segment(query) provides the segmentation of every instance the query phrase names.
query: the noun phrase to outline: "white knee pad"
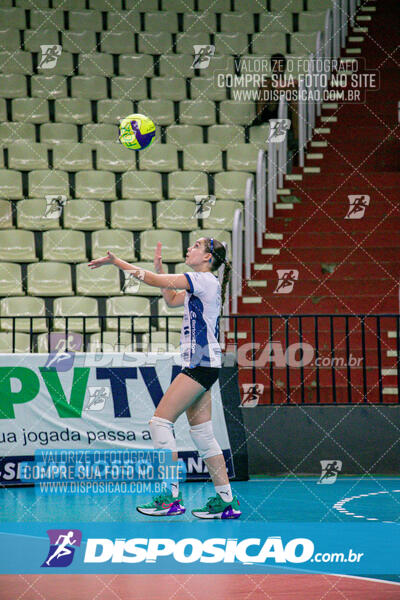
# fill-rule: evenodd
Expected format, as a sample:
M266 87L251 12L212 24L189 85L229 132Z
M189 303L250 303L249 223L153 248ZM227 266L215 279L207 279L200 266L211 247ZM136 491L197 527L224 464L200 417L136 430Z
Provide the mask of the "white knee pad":
M190 429L190 434L195 445L198 450L199 456L204 459L217 455L222 454L222 451L214 435L211 419L207 422L197 425L192 426Z
M153 416L149 422L151 435L154 447L158 449L168 449L176 452L177 448L176 441L174 436L173 423L166 419L155 416Z

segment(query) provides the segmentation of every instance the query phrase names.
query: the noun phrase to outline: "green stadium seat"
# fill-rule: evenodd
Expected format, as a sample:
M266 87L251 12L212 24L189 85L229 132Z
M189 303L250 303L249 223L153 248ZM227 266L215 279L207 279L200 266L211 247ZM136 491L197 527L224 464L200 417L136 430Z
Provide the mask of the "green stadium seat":
M194 45L210 45L210 33L207 33L206 30L202 30L195 32L191 29L185 28L189 33L177 33L176 49L178 54L187 54L194 55ZM185 17L190 17L193 15L185 15ZM209 15L214 19L215 15ZM193 64L193 58L192 61Z
M90 170L93 168L92 161L92 154L91 145L82 143L77 144L71 143L61 143L53 148L53 162L54 168L66 171L72 172L84 170Z
M0 265L0 280L1 292L2 296L20 296L24 295L22 284L21 268L19 264L8 262L2 262Z
M120 330L123 331L131 331L133 326L135 332L147 332L149 329L149 319L144 317L151 317L150 303L149 299L141 297L126 296L113 297L106 299L106 314L107 312L106 326L107 330L114 331ZM118 319L112 317L123 317L127 315L130 317L120 318L118 324Z
M0 169L0 198L13 199L19 199L23 197L22 190L22 179L21 175L18 171L14 171L10 169Z
M87 260L85 242L85 235L83 232L74 230L63 230L62 235L57 231L45 231L43 234L43 260L48 261L61 261L69 263L75 263L82 262Z
M28 74L32 74L32 53L16 50L12 52L4 51L0 52L0 73Z
M317 32L308 32L304 33L298 33L292 34L291 39L291 53L298 55L304 55L312 52L315 53L316 48L316 44Z
M2 317L0 320L0 329L7 331L11 331L14 329L19 332L32 332L36 333L43 332L47 330L45 315L45 304L43 298L23 297L11 297L3 298L0 302L0 313ZM19 317L14 320L11 317Z
M31 79L31 88L32 96L49 99L63 98L67 97L67 85L66 78L61 75L34 75Z
M53 307L54 320L53 321L53 329L56 331L65 331L67 323L66 318L68 316L68 331L91 333L100 331L100 324L98 316L98 308L96 298L82 297L76 296L74 297L59 297L54 300ZM88 317L85 319L82 317Z
M7 7L0 7L0 23L7 24L8 27L18 30L24 30L26 27L25 11L23 8Z
M246 12L240 13L234 13L222 14L221 19L221 33L230 33L239 32L247 34L254 32L254 17L252 13ZM261 12L261 9L257 12Z
M151 204L149 202L138 200L123 200L113 202L111 206L111 228L124 229L132 231L139 231L153 229Z
M114 72L113 58L112 55L104 53L92 52L93 53L79 54L79 74L87 76L107 76L105 77L113 76Z
M218 54L229 55L229 54L236 55L240 55L248 53L248 38L247 33L229 32L227 33L217 33L215 36L215 43L216 51Z
M12 204L8 200L0 199L0 229L9 229L13 228L12 213Z
M160 31L174 33L178 31L178 24L177 13L169 12L165 11L152 13L145 12L145 28L146 32L152 33L156 33Z
M92 269L88 267L88 263L81 263L76 266L76 293L83 296L108 296L118 294L120 293L120 278L118 270L114 265L106 265L96 269Z
M181 331L182 323L182 319L184 308L183 306L177 307L169 307L163 298L160 298L158 302L158 314L163 317L168 316L168 319L164 318L158 318L158 325L159 329L164 331L168 329L169 332L177 332Z
M326 10L311 11L304 12L299 15L299 32L309 32L324 31L325 26Z
M242 203L228 200L218 200L211 209L209 216L203 219L203 226L207 229L222 229L231 231L233 227L234 212L238 209L242 210Z
M99 10L102 11L106 11L110 10L119 11L122 9L121 0L89 0L89 5L91 9Z
M162 294L161 289L157 287L149 285L137 279L133 278L133 286L129 280L129 274L126 274L125 284L124 289L124 294L130 295L145 296L161 296ZM154 272L154 262L138 261L140 262L135 263L135 268L136 267Z
M220 122L229 124L230 125L249 125L253 120L255 116L255 103L250 101L246 102L239 102L232 100L226 100L220 103Z
M125 30L130 31L131 34L136 31L140 31L140 15L139 11L123 11L115 12L109 11L107 14L107 19L108 31L113 32L121 30Z
M101 51L111 54L135 53L135 42L134 31L129 31L127 24L124 31L109 31L101 33Z
M145 231L140 234L141 254L141 260L154 260L154 253L158 240L162 243L163 260L166 262L182 262L183 258L182 249L182 237L180 231L170 230L151 230L149 231Z
M176 77L194 77L195 73L192 67L193 63L193 56L184 54L177 55L169 54L163 54L159 60L159 68L161 76Z
M214 34L217 30L216 23L216 17L214 13L210 12L205 12L204 14L198 13L184 13L184 31L192 33L203 32ZM193 54L193 47L191 52Z
M157 204L156 208L157 212L157 229L172 229L178 222L180 231L190 231L197 226L196 206L193 202L186 200L167 200Z
M97 106L97 119L99 123L113 123L114 125L127 115L131 114L134 112L132 100L126 99L122 99L118 100L112 99L99 100Z
M8 146L9 156L9 168L24 171L30 171L34 169L48 169L48 154L46 145L38 144L37 143L27 144L17 142Z
M251 144L236 144L227 149L227 169L233 171L256 171L258 154L259 149Z
M293 28L293 18L291 12L286 12L282 13L264 13L260 15L260 30L263 34L278 33L290 33Z
M107 200L107 199L111 200L116 198L115 185L115 178L113 173L106 171L82 171L76 173L76 181L75 192L76 198L91 198Z
M37 9L35 8L30 10L30 24L31 30L36 30L34 29L40 28L44 25L46 28L52 28L62 30L64 27L64 15L63 10L57 9ZM25 25L24 27L21 29L25 29Z
M127 77L124 76L120 77L116 77L112 78L111 82L112 98L122 98L130 100L142 100L147 98L146 80L142 77Z
M35 249L34 235L33 235L32 231L10 229L0 231L0 261L19 262L36 262L37 260Z
M215 194L217 198L226 199L231 199L244 200L245 190L247 179L253 175L251 173L227 171L215 174Z
M24 46L25 50L32 52L38 52L41 57L41 45L59 45L59 41L58 28L54 26L50 27L35 29L26 29L24 33Z
M182 149L189 143L202 143L203 139L203 134L201 126L187 125L170 125L166 130L166 135L167 143L171 144L175 144L178 148Z
M162 196L161 177L161 173L145 172L138 173L132 172L123 173L122 180L122 194L123 198L131 199L152 200L161 200Z
M155 55L163 55L168 52L172 52L172 37L170 33L164 31L157 33L138 33L139 42L138 49L139 53Z
M132 345L132 338L131 334L125 331L104 331L101 333L95 333L90 336L90 340L87 351L90 352L112 352L133 351L135 347L135 344Z
M195 171L178 171L169 174L169 196L173 198L189 199L193 200L195 195L208 195L208 182L206 174Z
M64 228L83 230L93 230L105 228L105 210L104 203L100 201L91 199L89 200L81 199L78 201L68 201L65 206L64 211Z
M0 49L3 51L11 51L20 50L21 46L20 41L19 32L12 28L6 29L3 24L1 25L2 29L0 31Z
M221 101L227 98L226 92L226 88L216 85L216 82L214 78L193 78L191 81L191 99L201 99L216 100Z
M156 143L141 152L139 157L140 165L140 169L143 170L165 172L170 172L178 169L178 159L176 146L172 144L164 144Z
M97 155L97 168L101 170L108 171L106 170L118 172L132 170L136 169L134 157L132 151L126 148L121 144L109 143L111 144L104 144L98 147L96 151Z
M157 77L152 79L151 84L152 98L178 101L181 100L186 99L186 86L184 78L162 77Z
M180 121L182 124L197 125L211 125L215 124L215 105L213 101L209 100L186 100L181 102L180 101L179 112Z
M174 112L173 102L172 101L157 99L159 100L141 100L138 105L138 109L139 113L148 115L158 125L169 125L175 121Z
M18 228L21 229L36 230L41 231L60 228L59 217L52 218L46 215L47 204L46 199L25 199L18 202L17 209L17 218ZM56 235L60 235L58 231Z
M288 12L301 13L303 10L303 0L270 0L270 10L273 12Z
M100 11L92 10L70 10L69 13L69 29L73 31L81 31L83 24L86 31L102 31L102 15Z
M286 54L286 37L285 33L277 32L271 34L268 31L253 35L253 54L261 55L265 57L275 53L281 53Z
M94 148L100 145L105 144L112 142L118 143L118 129L115 124L102 124L91 123L83 126L82 131L82 142L89 144Z
M77 126L72 124L56 123L47 123L40 126L40 139L41 143L46 143L51 145L55 145L67 142L74 143L78 143L78 133Z
M97 48L96 33L91 31L81 31L77 32L73 31L63 31L62 38L62 46L65 51L77 54L95 52Z
M239 126L231 125L219 125L214 125L208 129L208 139L210 143L218 145L221 149L225 149L229 148L233 144L240 143L244 142L245 138L244 133L244 128Z
M141 76L152 77L153 75L153 58L149 55L137 55L121 54L119 57L119 69L120 75L126 75L130 76L134 73L137 77Z
M222 171L222 156L221 151L218 145L212 144L189 144L184 150L184 169L186 170L212 172Z
M0 335L0 354L23 353L30 353L30 335L25 333L15 332L15 334L8 332L2 332Z
M64 98L55 101L55 118L56 122L82 124L87 123L92 121L91 105L89 100L78 98Z
M188 11L192 11L194 8L193 4L193 0L163 0L162 4L163 10L168 11L183 12Z
M136 260L134 248L134 240L132 232L124 230L112 229L106 229L93 232L91 237L92 255L92 259L98 258L106 255L108 250L116 254L118 257L128 261L132 261Z
M33 170L28 174L29 188L29 198L37 198L44 197L47 195L64 195L69 196L69 186L68 175L65 171L49 170Z
M38 262L40 263L27 265L27 290L29 295L36 296L48 296L73 295L71 272L70 266L64 263L58 262Z
M269 124L265 124L263 125L250 127L250 140L251 144L255 145L259 149L267 149L267 146L270 128Z
M195 241L203 237L212 238L221 242L222 243L226 243L228 247L228 255L231 254L231 232L223 230L207 229L200 230L192 231L189 235L189 244L192 245L196 242Z
M95 76L77 76L72 78L71 83L71 96L81 99L84 98L91 100L99 100L107 97L107 81L105 77Z
M13 121L20 121L34 123L43 123L49 121L48 101L38 98L17 98L12 101L12 115Z
M138 344L141 352L180 352L180 333L177 331L168 331L168 343L167 340L167 335L166 331L153 331L151 337L151 343L150 340L150 335L147 333L143 334L140 347Z
M26 79L25 75L21 74L14 74L10 73L0 75L0 97L9 98L17 98L26 97L27 93L27 86Z
M231 8L231 4L230 0L213 0L212 4L211 6L209 0L198 0L198 11L200 12L209 10L216 13L220 13L229 12Z

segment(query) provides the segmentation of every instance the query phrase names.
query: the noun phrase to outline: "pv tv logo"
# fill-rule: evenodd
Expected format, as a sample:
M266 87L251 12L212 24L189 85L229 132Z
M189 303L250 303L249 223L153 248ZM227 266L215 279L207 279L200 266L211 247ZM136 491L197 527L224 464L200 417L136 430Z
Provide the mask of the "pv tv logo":
M47 568L56 567L56 568L69 566L72 563L76 547L80 547L82 539L82 532L79 530L64 530L56 529L47 531L50 543L48 554L41 567Z

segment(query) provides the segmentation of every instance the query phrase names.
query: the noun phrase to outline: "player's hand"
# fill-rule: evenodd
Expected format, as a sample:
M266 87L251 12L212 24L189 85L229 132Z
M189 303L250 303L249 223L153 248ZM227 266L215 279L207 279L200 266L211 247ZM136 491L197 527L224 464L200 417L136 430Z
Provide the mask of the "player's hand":
M158 273L162 272L163 268L161 252L162 246L161 242L158 242L155 251L154 264L156 273Z
M95 259L89 262L88 265L91 269L93 269L109 264L114 264L116 258L115 254L109 251L107 251L107 256Z

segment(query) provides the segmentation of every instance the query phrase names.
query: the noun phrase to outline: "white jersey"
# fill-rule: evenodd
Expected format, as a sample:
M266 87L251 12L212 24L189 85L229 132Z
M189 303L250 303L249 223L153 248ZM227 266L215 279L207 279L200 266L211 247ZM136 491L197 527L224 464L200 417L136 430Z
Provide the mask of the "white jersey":
M221 367L221 349L218 341L219 333L218 319L221 306L221 288L218 278L210 272L189 272L185 274L190 286L190 290L186 292L184 304L184 314L180 339L181 349L182 367L194 367L198 366L209 367Z

